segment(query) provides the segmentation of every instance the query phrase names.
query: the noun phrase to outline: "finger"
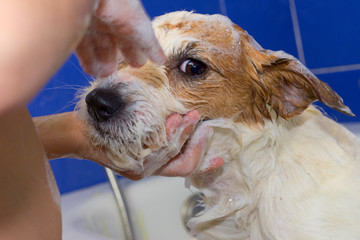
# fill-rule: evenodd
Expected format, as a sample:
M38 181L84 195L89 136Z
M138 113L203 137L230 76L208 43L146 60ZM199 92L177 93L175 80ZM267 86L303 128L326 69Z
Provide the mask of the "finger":
M195 110L192 110L188 112L183 118L182 124L179 127L179 134L177 134L178 138L178 143L179 143L181 147L184 143L194 131L196 125L201 118L201 116L199 112Z
M120 175L129 179L135 181L141 180L144 176L139 174L135 174L134 172L130 171L114 171L118 174L120 174Z
M162 65L166 60L165 55L157 39L154 34L151 24L147 21L137 24L134 28L132 34L125 38L119 39L119 44L121 48L122 53L126 62L133 67L140 67L146 63L147 59L149 59L157 64Z
M80 64L86 73L100 77L105 77L116 71L117 67L118 67L119 53L117 42L115 37L111 34L108 26L95 17L91 21L91 26L76 49L76 53L79 59Z
M166 56L157 39L156 38L153 47L149 49L149 50L148 54L150 59L155 63L159 65L163 65L166 61L167 60Z
M90 75L98 77L106 77L110 75L116 71L118 67L118 63L117 59L119 54L116 54L116 49L114 50L115 52L110 53L106 47L101 53L101 46L100 48L96 46L91 47L81 49L80 46L76 52L76 54L78 57L80 65L83 68L84 72Z
M205 153L208 145L211 139L213 133L213 129L207 126L203 127L200 126L196 131L192 138L189 141L184 150L182 154L180 154L175 157L163 167L159 170L158 174L164 176L182 176L182 177L190 175L195 172Z
M214 157L216 158L213 158L208 161L202 161L204 162L208 162L208 164L201 164L200 168L194 173L198 175L205 174L209 173L220 167L224 164L224 160L223 159L219 157Z
M106 77L110 75L116 71L118 67L119 63L118 58L119 60L119 54L116 43L112 40L110 36L105 35L96 39L95 38L94 49L94 58L92 61L92 65L89 66L94 75L98 77Z
M144 65L149 58L157 64L162 65L166 60L165 55L153 31L151 22L140 1L136 0L102 0L94 14L100 19L111 26L112 34L118 38L118 43L125 62L133 67L140 67Z
M142 174L138 174L131 170L127 170L121 169L109 158L107 156L105 152L99 149L96 150L90 149L88 154L90 154L88 159L92 161L97 163L102 166L110 169L114 172L127 178L136 181L141 179L145 176Z
M92 68L93 60L95 55L93 51L92 44L92 40L86 35L85 35L82 40L79 44L76 49L76 54L78 58L80 65L87 74L93 75L94 73Z
M125 42L123 38L122 41L119 41L118 44L120 50L123 57L123 59L126 63L132 67L139 68L145 64L147 62L148 56L146 52L141 46L137 45L134 44L136 44L136 40L127 39Z
M171 136L175 135L179 126L181 125L183 118L179 113L174 113L166 119L165 126L167 137L167 139L170 139Z
M118 169L118 167L113 164L114 163L107 161L105 161L91 160L97 163L102 166L110 169L117 174L118 174L131 180L136 181L141 179L145 176L143 175L134 173L133 171L129 170L130 171L125 171Z
M181 146L184 142L190 135L201 117L200 113L195 110L190 110L186 115L182 116L178 113L173 114L167 119L165 124L168 141L169 140L173 141L179 141L179 146ZM179 138L176 140L174 139L177 137Z

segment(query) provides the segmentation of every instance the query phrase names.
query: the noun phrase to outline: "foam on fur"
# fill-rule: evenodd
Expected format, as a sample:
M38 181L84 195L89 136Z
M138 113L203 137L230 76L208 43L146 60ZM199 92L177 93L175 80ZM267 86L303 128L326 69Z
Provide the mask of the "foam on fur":
M168 58L164 67L149 62L139 70L121 65L118 73L111 78L96 80L88 91L98 87L115 88L128 104L124 112L108 122L99 124L88 116L84 102L80 103L81 117L94 129L90 134L94 144L107 149L112 160L122 169L150 175L169 160L169 151L174 156L181 151L181 146L176 146L176 139L168 142L165 135L165 118L175 112L184 113L192 109L198 110L206 120L198 126L207 125L214 129L213 137L198 170L207 169L213 157L222 157L226 163L222 167L212 172L187 178L187 183L204 192L205 211L189 221L192 234L199 240L244 240L351 240L360 239L360 141L345 128L328 118L310 104L319 99L323 104L351 116L350 110L330 87L315 77L309 70L293 57L281 51L264 50L251 36L224 16L195 14L187 12L175 12L156 18L153 23L156 34ZM207 68L202 76L190 76L178 68L187 59L195 59L206 64Z
M168 141L166 137L165 124L166 117L175 112L184 113L186 110L170 93L167 88L147 84L141 81L126 72L122 72L114 75L106 79L97 80L88 88L78 104L79 112L80 117L95 126L89 134L93 144L99 148L106 147L109 158L113 160L114 164L125 171L130 170L135 173L147 176L153 173L168 161L167 153L171 152L175 155L180 152L180 147L176 145L174 139ZM123 97L126 101L137 100L132 102L115 122L101 123L101 132L97 128L98 123L89 116L86 109L85 94L96 88L105 88L114 85L122 85L118 88L118 94ZM169 150L165 151L156 151L156 157L158 160L153 162L150 166L145 169L144 164L145 159L155 151L165 147Z
M225 119L223 124L217 120L204 122L215 127L215 134L208 153L211 157L216 153L228 161L224 167L206 175L189 177L188 182L204 192L205 211L197 217L190 220L189 225L197 239L249 239L253 240L278 239L360 239L360 230L357 226L360 221L360 140L345 128L324 116L315 107L311 107L302 114L289 121L279 118L266 122L264 127L252 129L242 124L235 124Z

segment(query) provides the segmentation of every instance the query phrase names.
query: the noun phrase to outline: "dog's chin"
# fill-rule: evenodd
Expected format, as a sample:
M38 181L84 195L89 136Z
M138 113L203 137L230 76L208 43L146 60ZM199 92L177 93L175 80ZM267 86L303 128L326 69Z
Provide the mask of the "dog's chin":
M152 121L149 122L149 117L136 113L132 117L128 117L123 119L117 119L116 122L102 123L94 122L90 120L89 124L92 130L89 133L91 139L91 143L94 147L104 149L108 157L119 171L128 172L144 177L152 174L165 163L167 159L161 153L158 155L158 159L152 160L149 158L155 158L153 153L158 151L160 149L164 150L169 146L166 137L165 124Z

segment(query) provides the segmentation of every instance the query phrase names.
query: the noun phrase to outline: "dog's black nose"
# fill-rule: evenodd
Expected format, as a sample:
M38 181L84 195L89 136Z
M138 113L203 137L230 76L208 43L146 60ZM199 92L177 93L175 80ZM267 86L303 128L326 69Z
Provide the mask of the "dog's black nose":
M97 88L88 93L85 99L87 106L88 113L98 122L102 122L106 121L115 116L125 107L125 103L121 96L117 93L115 89Z

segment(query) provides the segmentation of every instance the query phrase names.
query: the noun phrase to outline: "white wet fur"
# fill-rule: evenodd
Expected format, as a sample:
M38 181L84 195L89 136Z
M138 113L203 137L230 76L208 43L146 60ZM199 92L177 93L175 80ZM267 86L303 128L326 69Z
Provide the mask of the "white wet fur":
M215 135L207 153L210 157L216 155L223 157L226 161L223 167L210 174L190 177L188 181L204 192L206 209L203 214L192 219L189 224L193 234L199 239L250 239L254 240L271 239L314 239L318 240L333 239L360 239L360 141L349 131L335 122L324 116L315 107L311 107L302 114L288 121L279 118L273 121L267 121L264 127L260 129L252 129L242 124L235 124L228 120L218 120L208 121L204 123L215 127Z
M360 141L353 134L337 123L325 116L315 107L311 106L301 114L288 120L278 117L273 111L271 120L265 120L264 125L252 126L229 119L217 119L205 121L200 124L213 127L214 133L207 151L199 169L207 169L210 158L221 157L225 160L224 166L208 174L190 176L187 180L188 185L194 186L204 192L205 211L189 221L192 234L199 240L320 240L351 240L360 239ZM172 154L181 151L176 146L166 141L164 123L167 116L173 112L183 113L188 110L171 94L164 69L160 74L163 81L162 87L154 87L147 84L127 70L120 70L118 74L106 79L95 81L88 91L98 87L111 86L125 81L125 87L121 90L123 95L136 99L137 103L127 110L130 116L118 125L105 125L104 129L110 132L110 137L104 138L95 131L90 133L94 143L109 148L109 154L120 167L139 171L146 170L146 176L152 173L165 162L161 158L168 156L168 152L158 155L149 166L144 166L144 158L152 154L153 149L142 146L143 141L158 141L160 147L170 145ZM153 23L157 36L166 53L177 50L178 42L185 40L197 41L182 35L178 37L177 28L166 34L156 27L164 23L175 23L180 19L208 21L209 16L184 12L177 12L158 17ZM83 99L79 104L81 117L91 124ZM223 16L216 16L211 19L232 26L231 21Z
M118 72L112 76L94 81L90 87L86 89L78 104L80 118L92 125L94 122L88 114L85 101L85 95L92 90L96 88L104 88L120 84L124 85L118 89L119 95L126 99L133 99L132 104L120 115L124 116L117 120L116 124L112 123L103 123L101 127L103 131L107 134L105 137L95 129L89 132L93 145L100 147L106 146L109 158L112 159L116 166L125 171L130 170L137 174L141 174L147 176L152 174L163 165L172 157L179 153L181 145L178 138L181 136L176 136L172 139L167 139L164 125L166 117L175 112L184 113L186 112L185 108L171 96L169 92L165 86L159 89L144 83L137 78L126 72ZM145 159L151 164L145 166ZM156 142L156 146L151 145Z

